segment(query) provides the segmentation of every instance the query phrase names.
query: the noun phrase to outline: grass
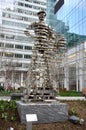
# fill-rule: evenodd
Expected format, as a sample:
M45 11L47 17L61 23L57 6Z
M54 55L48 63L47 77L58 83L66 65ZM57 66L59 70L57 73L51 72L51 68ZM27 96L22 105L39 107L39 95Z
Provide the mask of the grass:
M72 91L60 91L59 94L61 96L82 96L82 92ZM9 91L1 90L0 92L0 96L11 96L9 95L13 92ZM56 92L55 95L58 95Z
M66 92L62 91L58 93L60 94L58 95L63 96L82 96L82 93L81 92L73 91L64 91Z
M0 90L0 96L9 96L13 93L19 93L21 91L17 90L13 91L9 90Z
M0 96L11 96L9 95L13 92L2 90L0 92Z

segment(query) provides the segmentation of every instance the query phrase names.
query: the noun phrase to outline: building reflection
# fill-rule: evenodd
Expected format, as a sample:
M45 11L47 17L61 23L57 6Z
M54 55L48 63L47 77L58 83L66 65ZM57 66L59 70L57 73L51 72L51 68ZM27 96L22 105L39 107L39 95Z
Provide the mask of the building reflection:
M58 31L61 33L63 33L67 40L68 44L68 49L65 55L65 57L63 65L65 73L64 82L64 87L68 90L73 90L82 91L83 88L86 88L86 28L85 30L86 24L86 10L85 5L86 7L86 1L84 0L83 1L79 0L61 0L57 0L55 7L54 13L55 12L57 16L57 21L59 21L58 27ZM62 23L65 23L66 26L64 26L68 28L66 30L62 25ZM60 87L62 87L61 85Z

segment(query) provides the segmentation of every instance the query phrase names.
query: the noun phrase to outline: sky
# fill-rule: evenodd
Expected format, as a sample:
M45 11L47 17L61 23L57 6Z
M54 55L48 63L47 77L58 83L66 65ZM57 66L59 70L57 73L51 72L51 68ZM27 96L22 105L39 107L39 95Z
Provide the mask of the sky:
M8 7L12 7L13 0L0 0L0 9Z
M8 8L10 8L8 7L13 8L13 1L15 0L0 0L0 25L1 23L1 19L2 13L2 9Z

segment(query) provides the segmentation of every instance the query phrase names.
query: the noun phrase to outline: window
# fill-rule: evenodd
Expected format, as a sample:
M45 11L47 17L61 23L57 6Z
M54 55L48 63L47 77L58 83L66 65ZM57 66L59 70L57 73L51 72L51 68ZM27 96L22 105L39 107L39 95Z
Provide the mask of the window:
M20 2L17 4L20 6L24 6L24 4Z
M30 46L25 46L25 50L32 50L32 47Z
M23 12L22 9L18 9L18 13L22 13Z
M13 57L13 53L9 52L8 52L4 54L6 55L4 56L9 57Z
M0 52L0 56L3 56L3 52Z
M32 0L26 0L24 1L32 2Z
M25 4L25 7L28 7L28 4Z
M2 15L4 17L7 15L3 12Z
M22 67L22 63L18 63L17 62L16 67Z
M14 35L6 35L6 38L9 39L14 39Z
M25 63L23 64L22 65L23 68L28 68L28 64Z
M0 41L0 47L4 47L4 43L1 43Z
M5 44L5 47L10 48L14 48L14 45L12 44Z
M24 55L24 58L29 59L31 58L31 55Z
M32 8L32 5L28 5L29 8Z
M15 54L15 57L18 58L22 58L22 54Z
M23 49L23 46L21 45L15 45L15 48L19 49Z
M0 34L0 38L4 38L4 34Z
M40 4L40 2L39 2L35 0L34 2L33 0L33 3Z

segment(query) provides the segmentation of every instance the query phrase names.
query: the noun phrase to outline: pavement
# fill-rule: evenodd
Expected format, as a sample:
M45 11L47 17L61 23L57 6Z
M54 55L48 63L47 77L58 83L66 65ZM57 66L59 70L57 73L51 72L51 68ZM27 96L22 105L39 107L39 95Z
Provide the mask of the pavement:
M66 97L59 96L55 98L58 100L86 100L85 96L79 97L68 97L70 96Z
M58 96L55 98L58 100L86 100L86 98L84 96L80 97L68 97L70 96L66 97ZM10 101L11 99L11 97L9 96L0 96L0 100L4 100L5 102L5 100Z
M11 97L9 96L0 96L0 100L9 101L10 101Z

